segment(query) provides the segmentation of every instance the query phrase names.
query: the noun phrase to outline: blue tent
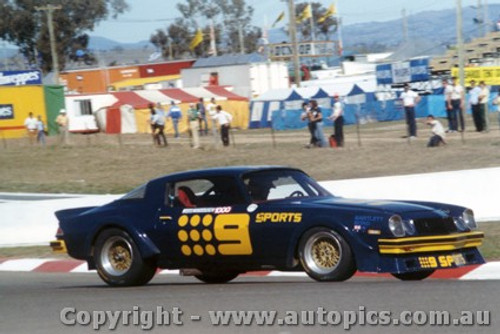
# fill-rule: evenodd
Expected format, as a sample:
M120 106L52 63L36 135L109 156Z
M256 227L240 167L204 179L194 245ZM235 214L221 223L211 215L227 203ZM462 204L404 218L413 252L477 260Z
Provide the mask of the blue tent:
M272 112L276 110L293 110L300 109L304 99L298 92L293 89L277 89L268 91L257 98L252 100L250 104L250 113L249 128L262 128L271 126Z

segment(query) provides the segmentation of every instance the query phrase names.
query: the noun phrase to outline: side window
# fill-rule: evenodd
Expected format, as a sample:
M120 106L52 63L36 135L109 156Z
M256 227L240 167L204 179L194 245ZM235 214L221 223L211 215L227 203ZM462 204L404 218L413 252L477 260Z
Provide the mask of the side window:
M168 201L167 206L188 208L201 207L210 207L227 206L244 203L244 199L240 192L234 179L230 177L210 177L212 178L194 179L181 181L167 186L167 197Z

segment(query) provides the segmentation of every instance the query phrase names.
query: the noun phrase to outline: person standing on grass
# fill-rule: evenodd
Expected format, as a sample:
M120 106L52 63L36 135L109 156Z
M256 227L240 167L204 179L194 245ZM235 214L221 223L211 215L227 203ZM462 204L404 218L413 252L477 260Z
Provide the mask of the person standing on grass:
M199 102L195 105L198 111L199 117L199 128L200 134L201 136L209 134L208 133L208 126L206 114L206 109L203 100L203 98L199 98Z
M476 130L476 131L481 132L482 130L482 125L480 119L480 99L481 89L480 87L476 85L475 80L471 80L470 83L471 87L469 91L469 102L471 109L473 120Z
M42 116L40 115L38 115L37 124L36 122L37 130L37 142L43 146L45 146L46 142L45 137L46 133L46 129L44 124L42 120Z
M400 98L403 102L404 109L408 132L408 138L413 139L417 137L417 127L416 123L415 106L420 102L420 96L415 92L410 89L410 84L404 84L404 90L401 94Z
M451 131L452 126L451 115L452 108L451 105L451 94L453 90L452 86L448 84L448 80L444 79L442 80L443 92L445 99L444 103L445 105L445 109L447 117L448 123L448 132Z
M196 149L200 148L199 133L198 134L199 126L199 116L198 111L196 108L195 104L191 103L190 102L189 107L189 108L187 112L188 128L190 129L191 137L191 142L192 148Z
M427 145L427 147L436 147L440 145L441 144L445 145L446 144L445 139L445 131L440 121L436 120L434 116L432 115L428 115L426 120L426 124L430 125L431 127L432 136L431 136Z
M331 116L328 118L334 122L334 135L337 147L344 147L344 136L343 132L344 120L344 108L342 103L339 98L338 94L334 94L334 104Z
M479 107L479 116L478 118L481 130L477 130L480 131L487 131L488 129L488 124L487 120L488 114L488 104L490 93L490 91L488 87L483 80L480 83Z
M230 124L232 120L232 116L229 112L223 111L220 105L217 105L216 110L215 120L217 121L220 127L221 137L224 146L229 146L230 142L229 135L230 128Z
M156 138L158 146L164 146L168 146L167 140L165 134L164 135L165 121L165 113L163 108L161 104L158 102L155 109L155 116L156 134ZM162 144L163 141L163 145Z
M156 122L155 124L156 117L156 112L154 106L153 108L153 104L149 104L148 107L150 111L149 124L150 124L153 141L153 144L156 145Z
M65 145L69 144L69 120L65 109L61 109L60 112L55 121L56 123L59 127L60 143L61 145Z
M316 129L315 124L311 119L312 117L310 109L310 106L308 102L303 102L302 106L303 112L301 116L302 121L307 120L308 124L308 129L310 133L310 139L309 144L305 147L309 148L317 146Z
M174 101L171 101L171 107L169 111L168 115L172 120L172 122L174 130L174 138L179 138L179 136L178 123L182 116L182 112L180 108L176 105Z
M450 121L451 125L449 131L454 132L458 131L458 123L460 119L460 122L462 132L465 128L465 124L463 118L463 111L465 104L465 93L463 87L457 83L457 78L453 76L449 101L448 106L450 110Z
M37 135L37 120L33 117L33 113L29 111L29 116L25 119L24 123L27 133L30 144L33 145L35 140L35 138Z
M311 120L314 124L315 128L315 136L317 139L317 146L320 147L326 147L326 142L323 131L323 117L321 109L318 104L316 100L312 100L310 101L311 109L310 111L311 115Z

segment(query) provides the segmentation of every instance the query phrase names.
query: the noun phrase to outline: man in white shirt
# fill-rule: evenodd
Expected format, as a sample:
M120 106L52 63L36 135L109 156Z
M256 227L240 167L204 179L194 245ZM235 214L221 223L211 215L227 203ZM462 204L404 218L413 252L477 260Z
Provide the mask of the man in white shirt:
M465 95L463 87L457 83L457 78L453 76L452 80L451 91L449 95L448 106L450 110L450 132L458 131L458 120L460 120L461 129L464 130L465 126L463 115L463 109L465 105Z
M473 120L475 127L478 132L483 131L481 130L480 117L480 113L479 96L481 93L481 89L480 87L476 85L475 80L471 80L470 82L469 99L469 103L471 108Z
M429 140L427 147L436 147L440 145L441 144L446 144L444 138L445 140L445 131L440 121L436 120L434 116L432 115L428 115L426 120L426 124L430 125L432 127L431 129L432 135Z
M224 146L229 146L229 134L230 124L232 120L232 115L225 111L223 111L220 105L216 105L216 113L213 118L219 125L220 126L221 138Z
M415 92L409 89L409 84L404 84L404 91L399 98L402 99L405 111L406 121L408 128L408 135L410 139L416 138L417 134L417 127L415 117L415 106L420 102L420 96Z
M488 104L490 93L490 91L488 87L483 80L482 82L481 80L480 84L479 105L479 111L478 120L479 128L476 130L480 132L484 131L488 130L487 114L488 116Z
M28 116L24 121L24 125L26 128L29 140L32 145L34 144L37 133L37 119L33 117L33 113L31 111Z
M212 97L210 101L206 106L206 110L208 114L208 116L211 120L212 134L214 138L214 142L217 143L217 129L216 122L214 118L217 112L216 109L217 106L215 102L215 98Z
M334 135L337 147L344 147L344 136L343 132L344 118L344 109L342 103L339 98L338 94L334 94L334 103L332 113L329 119L334 120Z

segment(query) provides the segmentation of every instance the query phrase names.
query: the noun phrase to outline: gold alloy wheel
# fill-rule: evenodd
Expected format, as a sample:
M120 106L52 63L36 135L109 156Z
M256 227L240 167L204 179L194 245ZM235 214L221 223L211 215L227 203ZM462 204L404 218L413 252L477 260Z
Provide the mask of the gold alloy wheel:
M131 268L133 260L133 252L132 247L128 240L120 236L115 236L108 239L104 244L100 255L103 268L108 274L115 276L119 276L124 274Z
M334 233L329 231L319 231L311 236L306 242L304 248L304 255L303 259L307 267L313 272L319 275L328 275L338 267L340 263L343 254L340 242Z
M340 260L340 256L339 252L335 247L330 241L322 240L318 240L312 247L312 255L314 262L319 266L328 269L335 267Z

